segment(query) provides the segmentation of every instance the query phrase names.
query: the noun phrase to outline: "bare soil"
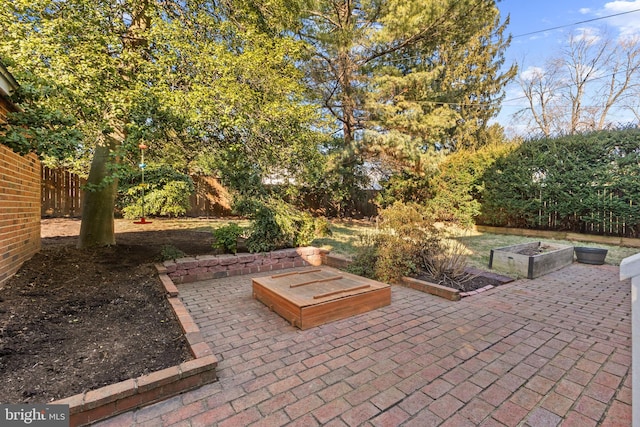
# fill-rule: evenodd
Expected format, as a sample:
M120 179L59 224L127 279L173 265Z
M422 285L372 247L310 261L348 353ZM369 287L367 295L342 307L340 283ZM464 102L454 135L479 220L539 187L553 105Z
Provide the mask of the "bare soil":
M211 233L188 230L147 230L116 233L117 246L84 251L75 248L80 221L51 219L42 221L42 250L23 265L19 272L0 288L0 403L44 403L176 365L191 358L187 343L167 301L153 264L159 261L163 246L170 245L190 255L211 253Z
M508 277L481 271L474 269L475 271L466 273L466 277L444 280L439 280L434 278L425 272L423 272L416 277L417 279L441 285L464 292L474 291L490 285L494 286L500 286L513 280Z

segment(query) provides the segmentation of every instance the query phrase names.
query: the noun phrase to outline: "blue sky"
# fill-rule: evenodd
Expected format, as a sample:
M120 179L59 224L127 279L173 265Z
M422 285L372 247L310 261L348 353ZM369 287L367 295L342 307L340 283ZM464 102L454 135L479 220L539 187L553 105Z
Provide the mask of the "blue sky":
M514 37L506 54L507 63L516 62L520 64L519 72L524 72L531 67L542 66L546 59L558 54L561 48L565 46L571 32L583 32L606 29L614 37L640 34L640 11L614 17L524 36L524 34L630 11L640 8L640 0L620 0L616 1L590 0L503 0L498 3L502 19L509 15L511 20L507 30ZM502 111L496 120L508 129L514 127L510 116L522 106L522 100L512 100L522 95L517 85L511 85L508 89Z

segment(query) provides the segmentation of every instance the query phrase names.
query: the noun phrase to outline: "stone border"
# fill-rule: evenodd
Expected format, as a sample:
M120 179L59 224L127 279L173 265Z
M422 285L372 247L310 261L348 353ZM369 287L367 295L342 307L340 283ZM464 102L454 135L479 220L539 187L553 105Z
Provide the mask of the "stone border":
M187 340L194 359L181 364L132 379L127 380L52 402L51 404L69 404L70 426L82 426L106 419L127 411L149 405L217 380L216 368L218 361L207 343L203 340L198 327L185 307L178 297L178 290L167 274L167 269L162 265L156 264L160 279L167 293L167 298L179 322Z
M246 253L218 255L204 255L193 257L187 257L165 262L163 264L169 277L175 284L179 284L227 277L239 275L243 275L311 265L318 266L322 264L322 254L327 252L314 247L302 247L298 248L285 249L264 253Z

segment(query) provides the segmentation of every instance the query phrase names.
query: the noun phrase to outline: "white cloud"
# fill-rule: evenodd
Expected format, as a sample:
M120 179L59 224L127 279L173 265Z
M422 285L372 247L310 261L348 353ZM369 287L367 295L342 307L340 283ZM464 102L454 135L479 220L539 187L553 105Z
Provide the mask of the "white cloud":
M527 81L537 79L543 76L544 72L543 68L535 66L529 66L527 69L521 72L520 76L523 80Z
M583 14L587 14L591 13L591 9L589 8L580 8L579 11L579 13Z
M622 37L627 37L640 34L640 11L614 17L605 20L607 24L617 29ZM640 9L640 0L627 1L617 0L605 4L603 9L598 11L597 15L602 16L634 11L635 10Z
M583 41L590 45L591 45L597 42L601 39L600 31L592 27L580 27L575 30L573 34L574 40L579 41Z

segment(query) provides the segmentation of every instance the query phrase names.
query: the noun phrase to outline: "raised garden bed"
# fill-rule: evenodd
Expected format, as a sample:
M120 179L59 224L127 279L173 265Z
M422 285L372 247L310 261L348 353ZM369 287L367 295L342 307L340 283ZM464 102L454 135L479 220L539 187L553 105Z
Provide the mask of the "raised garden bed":
M527 243L492 249L490 255L489 268L497 269L526 278L531 279L539 277L569 265L573 262L573 254L574 250L573 246L555 244L551 243L537 242Z
M472 267L468 267L465 271L473 276L470 282L471 285L469 290L465 291L442 285L433 283L427 278L422 276L416 277L403 277L399 284L422 292L434 295L453 301L458 301L462 298L472 296L492 289L498 286L515 281L513 278L489 272Z

